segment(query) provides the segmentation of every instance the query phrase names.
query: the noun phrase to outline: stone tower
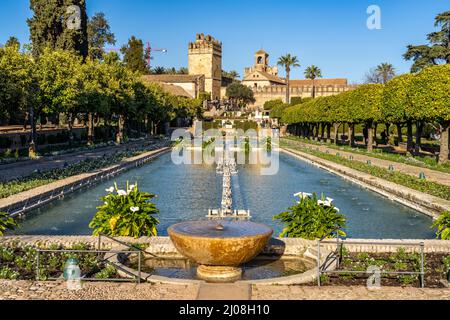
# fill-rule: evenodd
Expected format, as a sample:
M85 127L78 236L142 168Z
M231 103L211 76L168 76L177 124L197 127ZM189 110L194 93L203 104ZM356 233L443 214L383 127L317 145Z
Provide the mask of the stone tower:
M220 99L222 78L222 43L215 39L209 35L205 36L204 34L196 34L196 42L189 43L189 75L205 75L205 91L211 93L211 97L214 101Z

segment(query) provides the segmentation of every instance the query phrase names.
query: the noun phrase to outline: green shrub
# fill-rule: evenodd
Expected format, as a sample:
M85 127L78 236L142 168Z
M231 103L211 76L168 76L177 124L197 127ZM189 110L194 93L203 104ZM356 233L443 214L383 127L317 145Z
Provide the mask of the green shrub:
M149 201L156 196L149 193L139 191L138 185L131 185L127 182L126 190L120 190L116 184L106 191L110 193L106 196L101 198L105 205L96 208L99 209L88 227L94 229L93 235L98 235L101 233L106 235L116 237L121 236L125 236L138 238L144 236L157 236L157 231L156 227L160 222L152 215L160 213L154 204Z
M345 227L346 221L344 215L338 213L338 210L331 204L328 206L319 204L317 195L315 194L311 197L305 197L284 212L274 217L274 220L279 220L285 227L279 237L302 238L312 240L328 236L335 230L340 229L336 232L341 236L345 236L345 234L341 229ZM326 199L322 194L322 202Z
M4 212L0 212L0 236L3 236L5 231L15 229L18 225L16 221L7 213Z
M445 212L433 223L432 228L437 228L437 237L442 239L443 240L450 240L450 210L449 212Z
M269 111L267 110L272 110L274 108L278 106L283 105L283 101L281 99L277 99L275 100L271 100L264 103L264 110ZM296 98L291 98L294 99Z
M109 264L106 267L99 272L95 274L95 278L98 279L111 279L117 277L118 273L117 274L117 270L113 265Z
M0 279L11 280L16 280L19 276L19 274L8 267L0 267Z

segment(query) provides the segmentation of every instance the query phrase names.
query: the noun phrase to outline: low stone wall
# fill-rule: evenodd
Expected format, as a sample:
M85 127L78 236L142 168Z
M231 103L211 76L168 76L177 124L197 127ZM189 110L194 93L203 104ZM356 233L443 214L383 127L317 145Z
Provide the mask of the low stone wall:
M350 252L387 253L395 252L401 247L407 249L407 251L419 251L421 243L424 243L424 253L450 253L450 241L438 240L402 240L388 239L384 240L372 239L350 239L343 242L346 249ZM91 236L6 236L0 238L0 244L19 243L22 245L31 245L46 248L52 245L57 244L68 247L78 243L84 243L92 245L92 247L98 248L99 237ZM265 249L263 254L271 254L292 256L303 255L306 251L317 252L317 241L301 239L283 238L273 238ZM148 244L147 253L158 255L179 255L175 247L169 237L143 237L138 239L125 237L118 237L117 240L130 244ZM101 248L105 250L109 250L116 247L118 243L101 236ZM329 239L328 243L321 243L321 250L328 251L335 249L336 245L335 241Z

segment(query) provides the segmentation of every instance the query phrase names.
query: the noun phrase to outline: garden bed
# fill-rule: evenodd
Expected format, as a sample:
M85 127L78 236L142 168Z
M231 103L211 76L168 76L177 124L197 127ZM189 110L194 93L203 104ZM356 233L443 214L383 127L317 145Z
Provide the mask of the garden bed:
M120 278L115 267L104 261L104 254L92 252L81 253L69 252L41 252L39 255L39 280L44 281L57 278L62 278L65 266L67 260L73 258L77 260L81 271L81 277L85 279L108 280L106 279ZM27 245L22 247L15 243L4 246L0 246L0 279L13 280L36 280L37 274L37 257L39 249L46 250L62 250L87 251L96 249L90 245L82 243L76 244L69 247L64 247L60 245L52 245L47 248L39 248Z
M367 271L370 266L378 267L383 272L391 271L410 272L420 272L421 268L421 259L419 253L407 253L402 248L396 253L350 253L344 252L340 266L336 271L342 271L342 274L330 273L321 275L321 282L323 286L367 286L368 278L374 273L360 274L356 274L346 273L346 271ZM424 282L424 287L429 288L446 288L445 283L447 283L447 272L450 268L450 254L436 253L428 253L424 255L424 267L425 271ZM381 274L381 286L396 287L420 287L420 275L407 275Z

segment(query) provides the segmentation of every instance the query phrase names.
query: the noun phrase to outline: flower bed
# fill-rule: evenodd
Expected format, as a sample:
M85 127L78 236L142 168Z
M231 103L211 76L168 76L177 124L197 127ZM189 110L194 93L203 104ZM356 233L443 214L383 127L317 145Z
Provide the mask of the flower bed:
M136 156L146 152L154 150L160 147L159 145L155 145L151 146L147 146L132 150L125 151L110 155L104 155L103 157L95 159L88 159L72 165L69 165L64 168L59 168L43 172L38 171L27 177L11 181L4 183L0 183L0 199L44 185L69 177L90 172L120 163L123 159Z
M81 275L86 278L107 279L118 278L118 273L114 266L108 264L103 261L104 254L100 255L96 253L80 253L58 252L46 253L39 254L40 263L39 274L39 280L44 281L50 278L57 278L62 277L66 261L72 258L76 259L81 270ZM15 243L7 245L0 245L0 279L17 280L36 280L37 256L37 247L27 245L22 247ZM81 251L94 249L91 245L80 243L69 247L65 247L58 245L52 245L45 250L77 250Z
M365 274L359 274L345 273L345 271L360 271L365 272L372 266L378 268L383 272L420 272L421 268L421 261L420 254L416 253L406 253L404 249L399 249L397 253L349 253L344 251L340 266L337 270L344 271L340 274L326 274L322 275L321 280L322 285L327 286L366 286L368 281L369 276L373 275L373 272ZM447 281L447 272L450 268L450 254L436 253L426 253L424 256L424 263L425 272L424 283L426 288L444 288ZM381 286L408 287L420 287L419 275L407 275L381 274Z

